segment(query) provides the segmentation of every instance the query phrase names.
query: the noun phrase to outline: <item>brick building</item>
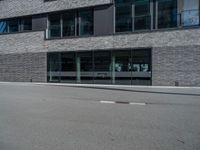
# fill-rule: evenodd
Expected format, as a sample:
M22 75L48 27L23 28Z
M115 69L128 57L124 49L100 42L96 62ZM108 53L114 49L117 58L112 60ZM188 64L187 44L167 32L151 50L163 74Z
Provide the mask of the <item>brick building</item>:
M148 85L157 85L172 86L176 85L185 86L200 86L200 17L199 9L200 4L199 0L19 0L0 0L0 81L39 82L85 83L98 84Z

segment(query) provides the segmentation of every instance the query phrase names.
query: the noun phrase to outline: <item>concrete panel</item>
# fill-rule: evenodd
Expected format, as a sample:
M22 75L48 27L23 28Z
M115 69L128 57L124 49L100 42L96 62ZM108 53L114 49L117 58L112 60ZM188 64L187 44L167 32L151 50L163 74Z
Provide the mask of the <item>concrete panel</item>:
M106 35L114 33L114 19L113 21L114 15L114 7L112 6L103 6L105 7L96 8L94 11L94 34L97 35Z
M32 19L32 30L35 31L45 31L47 28L47 15L37 15L39 16L34 16Z

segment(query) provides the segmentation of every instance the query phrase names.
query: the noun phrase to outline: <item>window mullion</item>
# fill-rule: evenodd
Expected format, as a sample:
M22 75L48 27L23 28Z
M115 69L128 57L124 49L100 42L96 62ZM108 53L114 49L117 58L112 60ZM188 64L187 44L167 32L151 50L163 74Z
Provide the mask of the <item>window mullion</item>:
M132 4L132 11L131 16L132 14L131 18L132 16L132 32L136 31L135 30L135 4Z
M61 38L63 38L63 13L60 17L60 25L61 29L60 30L61 34Z

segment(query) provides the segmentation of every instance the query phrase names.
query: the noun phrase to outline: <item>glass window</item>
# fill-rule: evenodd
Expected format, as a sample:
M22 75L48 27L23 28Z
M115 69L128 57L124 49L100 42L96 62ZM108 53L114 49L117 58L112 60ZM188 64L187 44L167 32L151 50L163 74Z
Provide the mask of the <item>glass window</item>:
M66 53L61 53L61 71L76 71L75 57L75 53L73 52L70 53L70 52Z
M183 19L183 25L186 26L192 26L199 25L199 0L184 0L184 9L182 13Z
M133 71L136 72L150 72L151 68L150 64L151 64L150 50L133 50L133 56L132 61L133 65L132 63Z
M80 20L80 24L79 22L80 26L80 35L92 35L93 33L93 23L94 25L93 20L93 11L89 10L90 11L81 11L79 14Z
M135 13L134 24L135 22L134 29L137 30L141 30L150 29L151 22L150 9L150 1L148 0L136 0L135 3Z
M93 65L92 52L80 52L79 54L78 52L78 57L80 57L81 67L81 72L88 72L93 71Z
M132 75L131 70L131 50L123 50L119 51L113 51L113 55L112 57L116 58L112 61L114 61L115 73L115 83L118 84L129 84L130 86L131 82Z
M118 4L120 4L131 3L135 0L115 0L115 3Z
M48 81L51 82L59 82L60 78L60 54L58 53L49 53L48 56L48 63L47 67L48 65L47 71L48 69Z
M81 58L80 59L80 77L81 83L93 83L93 55L92 51L88 52L81 52L77 54L77 57Z
M141 49L139 50L118 50L96 51L74 52L48 53L48 81L52 82L53 81L58 82L77 83L86 83L109 84L116 84L151 85L151 49Z
M116 32L125 32L132 31L132 5L127 5L121 4L123 5L116 5L116 14L115 29Z
M94 54L94 81L95 83L106 84L110 84L111 82L111 51L95 51Z
M135 85L151 85L151 51L147 49L148 50L133 50L132 53L132 72L133 70L132 79L132 84Z
M32 18L24 18L23 21L23 30L26 31L32 30Z
M49 26L50 30L50 37L54 37L52 38L57 37L61 37L61 23L60 19L61 19L60 15L54 15L50 16L49 20L49 24L50 28Z
M71 12L72 13L67 13L63 15L63 34L64 38L66 36L75 36L75 13Z
M7 21L0 21L0 33L7 33L8 31L8 25Z
M13 20L10 20L9 23L9 31L10 33L15 32L19 32L19 20L17 19Z
M76 61L75 52L63 52L65 53L61 53L61 69L60 76L61 82L74 83L76 82Z
M167 28L176 27L177 25L177 0L158 0L158 28Z

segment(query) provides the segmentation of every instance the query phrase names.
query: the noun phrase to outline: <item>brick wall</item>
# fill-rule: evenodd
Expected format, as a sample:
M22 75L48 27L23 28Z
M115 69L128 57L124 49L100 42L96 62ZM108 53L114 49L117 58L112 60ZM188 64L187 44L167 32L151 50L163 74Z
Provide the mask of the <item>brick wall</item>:
M177 82L178 82L180 86L200 86L200 46L180 46L176 47L163 47L153 48L152 53L153 53L152 58L153 71L152 69L153 76L152 77L153 85L165 85L174 86L176 81Z
M34 82L46 82L46 53L22 53L20 54L6 54L0 55L0 81L12 81L26 82L30 82L31 80Z
M8 18L12 17L28 15L44 13L48 12L55 11L70 9L78 8L83 7L88 7L93 6L106 4L110 4L112 0L57 0L48 2L44 2L44 0L2 0L4 1L0 1L0 19L4 18Z
M199 67L200 61L200 29L186 29L184 30L178 30L154 32L126 34L110 36L87 37L52 40L44 40L44 32L35 32L4 35L0 36L0 65L2 69L0 71L1 76L0 79L6 81L29 81L32 73L37 75L33 75L36 81L45 81L46 75L46 56L42 55L48 52L74 51L91 50L119 49L128 48L152 48L153 58L153 85L175 85L175 81L178 81L181 86L200 86L200 71ZM21 65L22 64L26 64L27 61L29 62L24 69L38 67L40 71L38 73L36 69L26 75L26 74ZM14 70L13 76L9 77L7 76ZM33 61L38 57L40 61L36 62ZM18 55L22 59L16 59ZM9 60L13 60L11 64ZM26 60L26 61L20 61L24 59ZM8 66L6 71L6 66Z

